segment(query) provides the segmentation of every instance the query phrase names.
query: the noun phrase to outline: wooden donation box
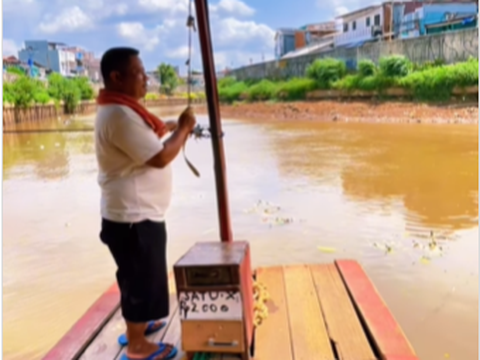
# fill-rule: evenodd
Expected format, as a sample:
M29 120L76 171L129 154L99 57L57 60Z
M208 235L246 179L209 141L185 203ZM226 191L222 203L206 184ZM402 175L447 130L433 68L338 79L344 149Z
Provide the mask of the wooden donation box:
M254 317L253 282L251 267L250 250L248 242L240 241L229 243L217 242L196 243L174 266L174 272L177 290L182 334L182 349L189 354L197 352L228 353L241 354L244 360L248 359L253 340Z

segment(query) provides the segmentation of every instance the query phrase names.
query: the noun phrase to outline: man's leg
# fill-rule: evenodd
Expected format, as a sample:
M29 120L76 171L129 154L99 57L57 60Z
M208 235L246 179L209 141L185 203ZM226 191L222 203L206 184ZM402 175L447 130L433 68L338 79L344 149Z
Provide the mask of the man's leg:
M102 239L108 246L118 266L117 279L121 293L121 302L122 314L126 322L128 343L127 354L129 358L144 358L159 350L159 345L149 342L145 336L147 322L153 319L158 319L168 316L169 308L168 279L166 261L166 233L165 224L146 221L134 224L123 224L115 223L104 220L102 224ZM168 345L157 358L162 359L171 352L172 347Z

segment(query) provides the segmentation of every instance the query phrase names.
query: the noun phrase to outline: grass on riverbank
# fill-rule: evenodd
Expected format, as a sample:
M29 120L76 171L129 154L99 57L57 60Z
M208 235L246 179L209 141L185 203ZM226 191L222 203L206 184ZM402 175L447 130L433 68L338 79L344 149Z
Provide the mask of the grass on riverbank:
M407 91L412 99L427 101L444 101L450 98L455 87L465 87L478 85L478 58L450 65L446 65L440 62L431 62L420 65L411 63L408 59L402 56L391 56L380 59L378 66L369 60L359 61L356 73L348 74L345 63L335 59L318 59L308 67L304 78L295 78L285 81L272 81L268 80L239 82L231 78L221 79L218 83L220 101L228 103L239 101L288 101L305 99L308 92L315 90L340 90L348 93L357 90L370 92L382 97L388 88L401 88Z

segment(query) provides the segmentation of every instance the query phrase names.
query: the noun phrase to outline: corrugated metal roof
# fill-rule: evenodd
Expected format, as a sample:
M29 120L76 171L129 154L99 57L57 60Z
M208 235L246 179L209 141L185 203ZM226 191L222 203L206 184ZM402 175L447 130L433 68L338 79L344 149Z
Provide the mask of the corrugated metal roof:
M317 44L292 51L284 55L281 59L285 59L292 58L296 57L313 53L320 52L321 49L327 48L333 45L333 40L329 40L331 41L328 41Z

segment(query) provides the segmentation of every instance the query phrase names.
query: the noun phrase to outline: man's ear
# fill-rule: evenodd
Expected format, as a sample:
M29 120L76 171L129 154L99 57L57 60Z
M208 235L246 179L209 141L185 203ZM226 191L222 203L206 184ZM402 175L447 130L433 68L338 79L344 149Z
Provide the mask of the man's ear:
M110 81L115 84L121 84L122 80L120 72L116 71L112 71L110 74Z

